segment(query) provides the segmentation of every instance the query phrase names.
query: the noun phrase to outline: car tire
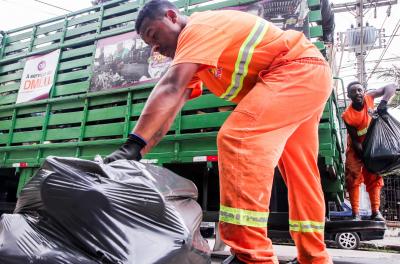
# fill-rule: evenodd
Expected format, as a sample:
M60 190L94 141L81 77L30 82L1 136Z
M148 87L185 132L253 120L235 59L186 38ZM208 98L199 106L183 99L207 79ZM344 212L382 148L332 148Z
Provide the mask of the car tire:
M360 243L360 239L358 234L354 232L345 232L343 233L337 233L335 237L335 241L337 246L342 249L351 250L353 250L358 248Z

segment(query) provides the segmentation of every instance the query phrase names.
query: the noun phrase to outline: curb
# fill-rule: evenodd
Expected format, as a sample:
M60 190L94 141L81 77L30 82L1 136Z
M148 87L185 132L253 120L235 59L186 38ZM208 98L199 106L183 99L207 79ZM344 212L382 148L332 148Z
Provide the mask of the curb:
M368 249L373 249L386 250L390 250L400 252L400 245L380 245L372 243L365 242L361 242L360 244L360 248L363 249L363 248Z

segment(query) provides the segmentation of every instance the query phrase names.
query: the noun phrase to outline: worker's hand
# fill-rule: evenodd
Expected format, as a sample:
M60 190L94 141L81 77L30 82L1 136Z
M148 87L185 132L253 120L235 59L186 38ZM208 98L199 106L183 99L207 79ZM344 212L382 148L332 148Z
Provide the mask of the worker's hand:
M387 101L385 100L381 100L377 108L377 113L382 117L386 117L388 115L387 108Z
M134 134L130 134L128 137L127 141L118 149L104 159L104 163L108 163L121 159L134 160L138 161L142 158L140 153L142 149L146 146L146 142L140 137Z

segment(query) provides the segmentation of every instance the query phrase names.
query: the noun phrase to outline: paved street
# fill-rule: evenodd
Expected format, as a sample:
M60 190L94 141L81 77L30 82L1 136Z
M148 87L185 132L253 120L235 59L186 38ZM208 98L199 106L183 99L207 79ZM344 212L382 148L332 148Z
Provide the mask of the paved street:
M388 253L371 251L353 250L349 250L333 249L329 248L328 250L333 259L334 264L400 264L400 254L392 253ZM292 246L275 245L274 248L279 259L282 264L296 257L296 248ZM212 263L214 264L221 263L224 258L223 255L229 256L229 251L224 251L222 252L218 252L218 256L214 257Z

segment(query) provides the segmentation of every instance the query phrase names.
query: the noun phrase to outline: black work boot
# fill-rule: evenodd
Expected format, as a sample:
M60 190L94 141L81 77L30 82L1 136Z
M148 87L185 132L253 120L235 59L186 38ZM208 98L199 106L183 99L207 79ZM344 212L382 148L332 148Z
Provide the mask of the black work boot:
M353 213L352 216L352 220L357 221L361 221L362 220L360 214L358 213Z
M238 259L235 255L232 255L230 256L224 260L221 264L244 264L246 263Z
M373 212L371 215L371 220L378 221L385 221L385 220L380 211L376 211L378 212Z

